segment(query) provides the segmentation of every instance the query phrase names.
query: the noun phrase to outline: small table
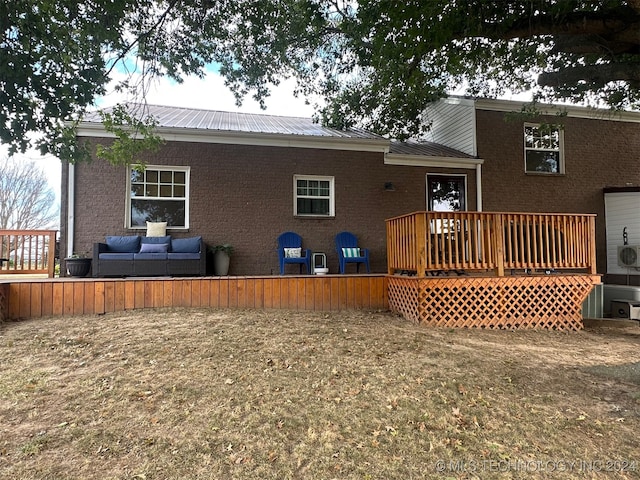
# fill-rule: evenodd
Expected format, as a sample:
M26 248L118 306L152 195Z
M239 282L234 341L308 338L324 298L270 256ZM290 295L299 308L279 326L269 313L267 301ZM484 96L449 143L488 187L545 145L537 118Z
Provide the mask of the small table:
M6 258L0 258L0 266L1 268L4 262L8 262L10 260Z

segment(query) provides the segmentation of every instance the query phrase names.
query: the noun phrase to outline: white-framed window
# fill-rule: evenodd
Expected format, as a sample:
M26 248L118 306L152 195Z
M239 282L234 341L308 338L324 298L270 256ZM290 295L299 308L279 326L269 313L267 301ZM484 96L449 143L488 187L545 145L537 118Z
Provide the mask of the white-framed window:
M544 124L524 124L525 172L530 173L560 174L564 172L563 143L563 131L558 125Z
M466 175L454 174L450 175L442 174L427 174L427 209L430 211L462 211L467 210L466 200L467 186L467 179Z
M167 228L189 228L189 185L190 167L160 166L149 165L142 169L128 167L128 193L126 227L134 229L139 228L146 228L146 222L167 222Z
M334 177L303 175L294 175L294 216L333 217L335 214L335 200Z

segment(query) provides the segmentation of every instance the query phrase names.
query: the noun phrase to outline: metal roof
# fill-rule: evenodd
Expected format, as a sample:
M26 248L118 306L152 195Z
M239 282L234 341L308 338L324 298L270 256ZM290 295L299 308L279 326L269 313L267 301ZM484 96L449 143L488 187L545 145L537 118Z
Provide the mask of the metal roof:
M476 158L461 151L436 143L425 141L408 140L403 142L391 141L389 153L393 154L435 157L464 158Z
M381 147L389 154L405 157L428 157L462 159L471 159L476 158L461 151L432 142L411 140L401 142L388 140L381 136L356 128L345 130L324 127L314 122L311 118L221 111L169 106L130 103L126 105L133 114L140 116L152 116L158 123L158 129L180 134L180 138L197 138L192 141L206 141L214 137L216 143L229 136L228 142L236 143L241 138L237 135L259 136L262 140L253 139L251 144L274 144L269 140L264 139L273 137L275 143L282 142L282 138L298 139L299 146L309 146L309 140L315 145L318 141L322 142L323 148L327 148L327 142L338 142L336 148L347 148L346 144L355 143L353 149L371 149L378 152ZM98 111L86 113L81 123L86 127L90 127L90 131L84 131L83 135L101 133L102 121ZM111 112L113 108L104 108L102 112ZM291 142L287 140L287 145L292 146Z
M134 104L127 104L132 111L143 116L151 116L158 121L158 127L177 129L192 129L212 131L274 134L332 138L384 140L381 136L356 128L345 130L324 127L309 118L270 115L208 110L169 106ZM101 123L101 119L97 112L90 112L83 117L83 122L94 123ZM103 112L110 112L112 108L104 108Z

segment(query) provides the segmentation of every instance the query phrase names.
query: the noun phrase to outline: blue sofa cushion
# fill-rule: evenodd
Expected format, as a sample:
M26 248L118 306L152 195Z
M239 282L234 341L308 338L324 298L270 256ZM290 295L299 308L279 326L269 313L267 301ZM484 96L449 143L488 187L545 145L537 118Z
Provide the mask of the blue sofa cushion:
M128 252L122 253L105 252L99 254L99 259L102 260L133 260L135 254L131 252L127 253Z
M106 236L106 243L109 251L116 253L138 253L140 246L140 236L137 235L133 236Z
M173 252L168 254L167 258L170 260L200 260L200 253L177 253Z
M133 256L134 260L167 260L167 254L166 252L160 253L161 252L156 252L154 253L138 253Z
M169 245L168 243L142 243L140 247L140 253L167 253Z
M201 236L195 236L197 237L184 238L176 239L172 237L171 244L171 252L178 253L200 253Z
M165 244L170 245L171 241L171 236L169 235L170 236L154 237L141 237L141 246L147 244L154 244L152 245L159 244Z

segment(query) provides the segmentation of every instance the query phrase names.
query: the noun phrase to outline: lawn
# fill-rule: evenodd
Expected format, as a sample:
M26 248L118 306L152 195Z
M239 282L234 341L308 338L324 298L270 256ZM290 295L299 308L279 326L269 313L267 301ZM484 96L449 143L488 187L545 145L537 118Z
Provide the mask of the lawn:
M247 310L164 309L91 316L43 319L0 325L0 477L22 479L389 479L460 478L640 478L640 327L591 329L582 332L450 330L417 326L386 312L315 313Z

